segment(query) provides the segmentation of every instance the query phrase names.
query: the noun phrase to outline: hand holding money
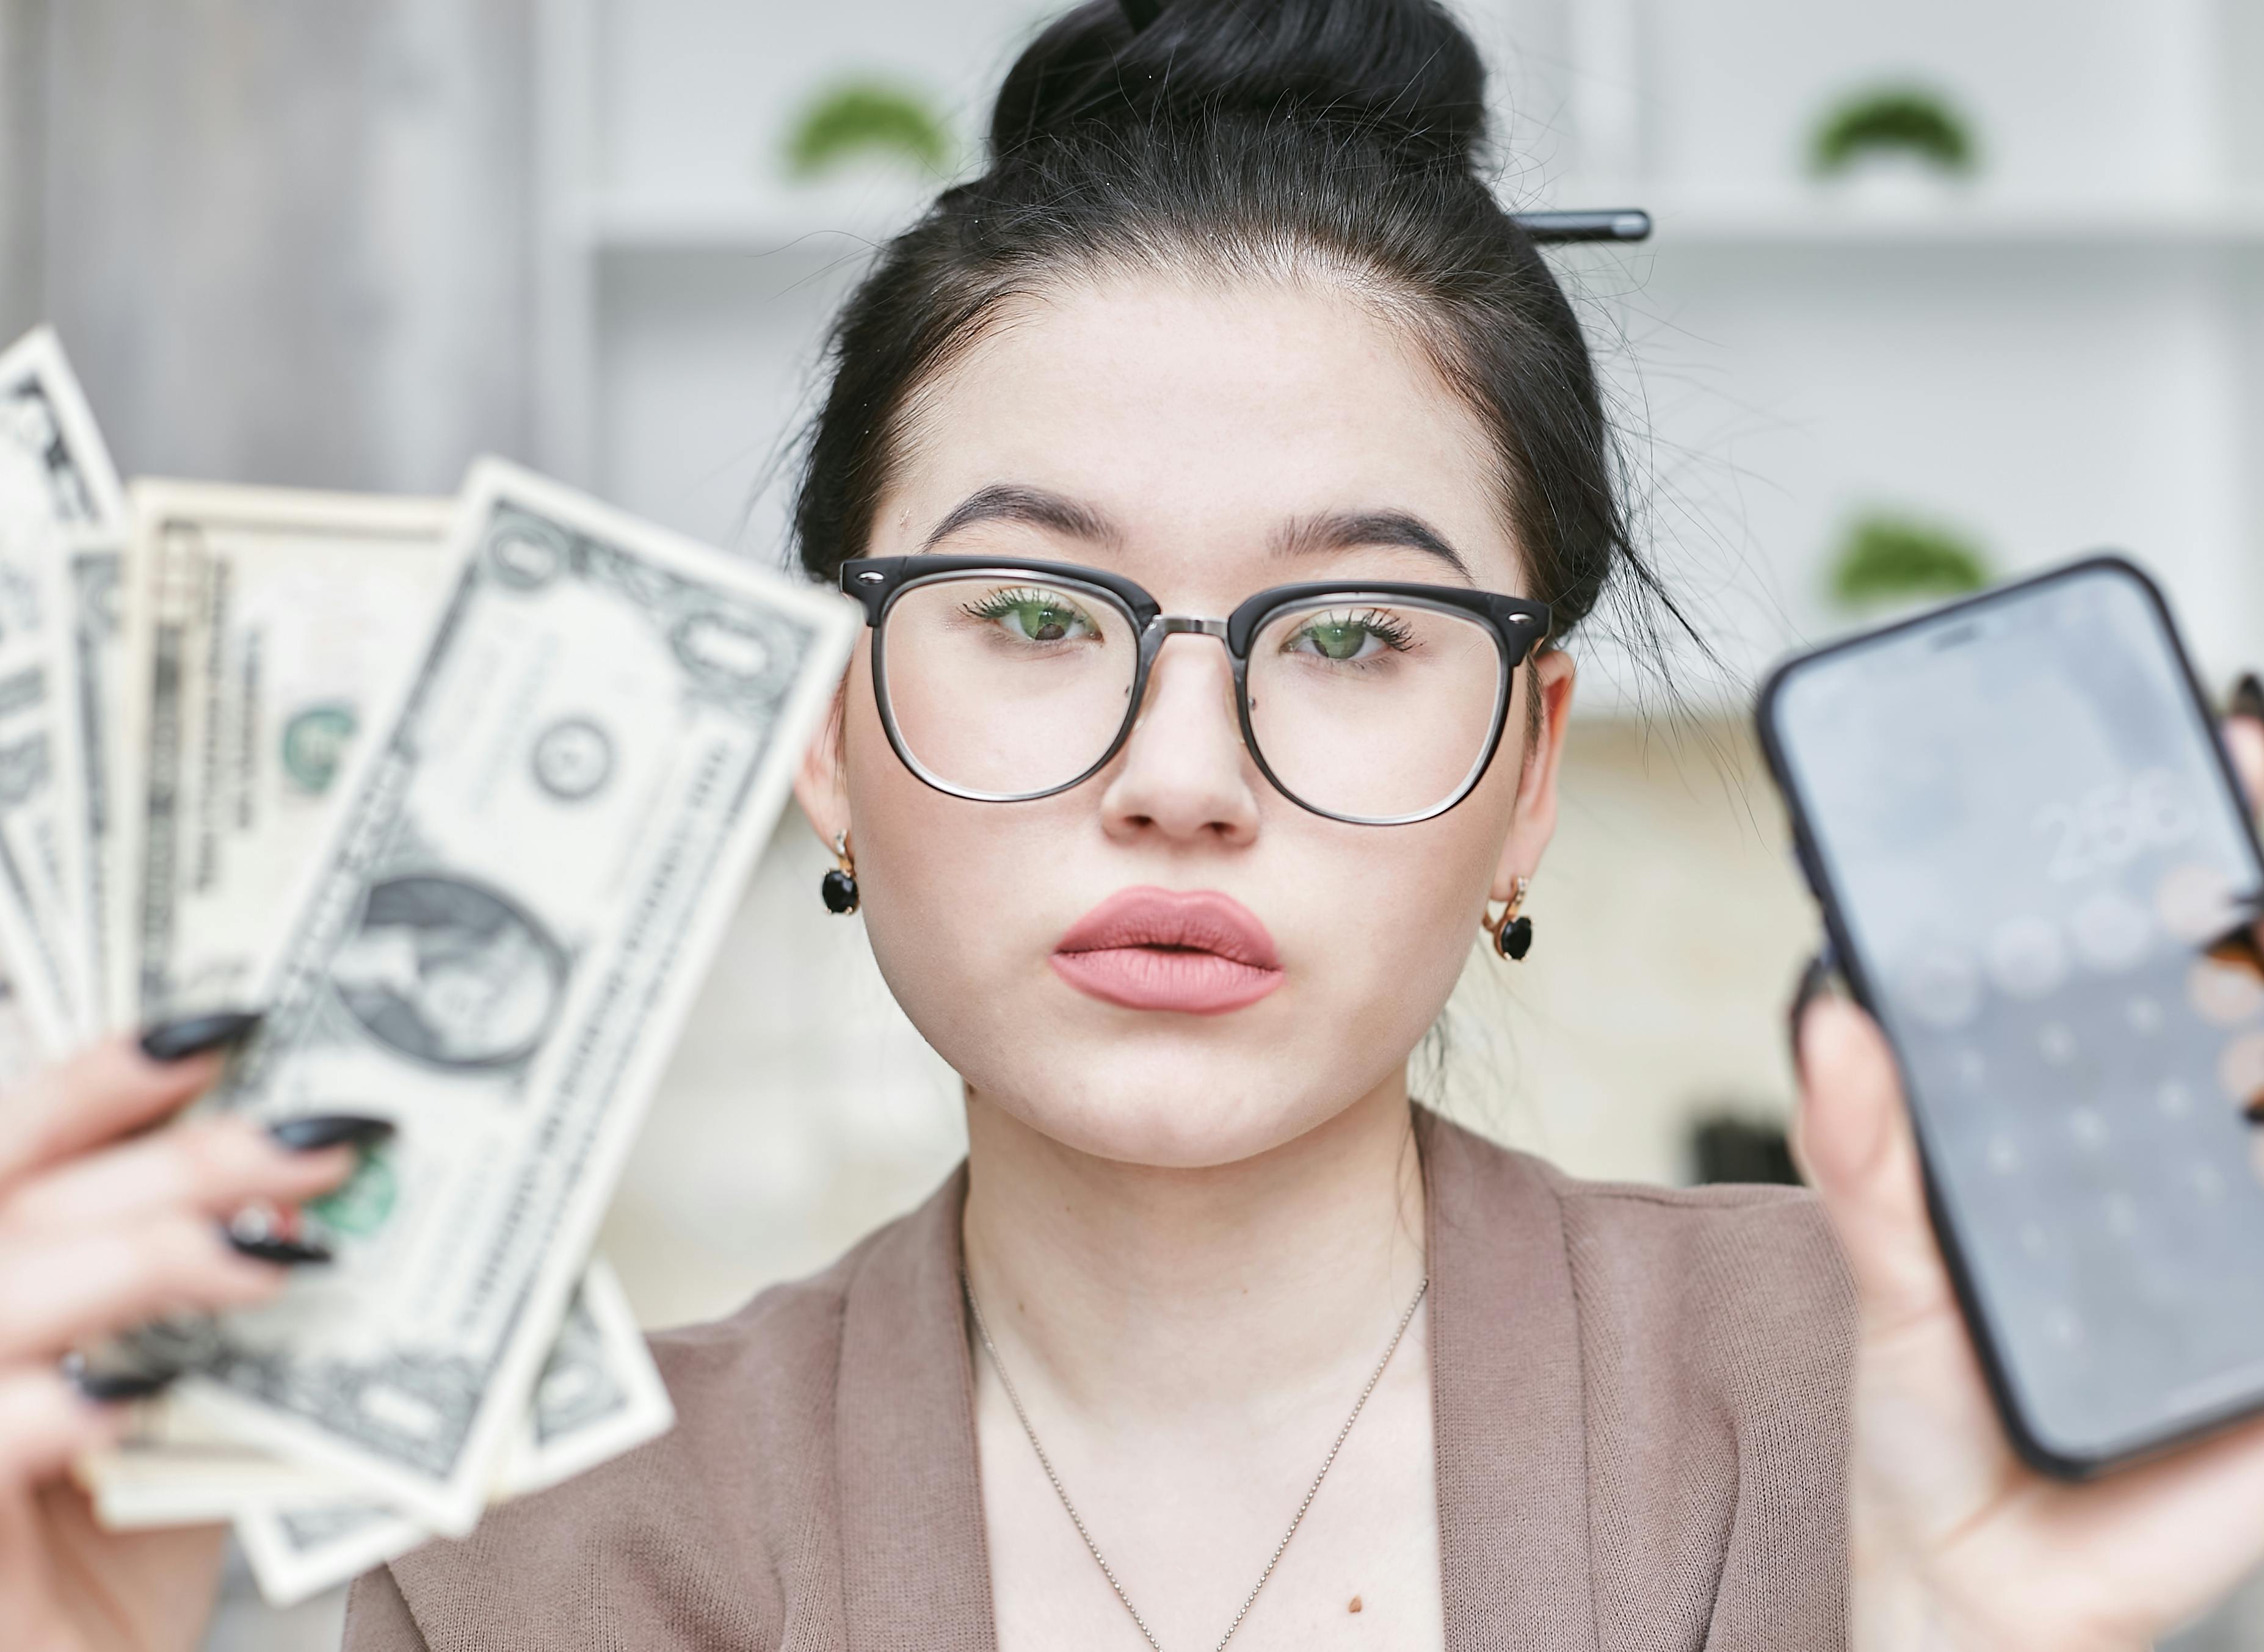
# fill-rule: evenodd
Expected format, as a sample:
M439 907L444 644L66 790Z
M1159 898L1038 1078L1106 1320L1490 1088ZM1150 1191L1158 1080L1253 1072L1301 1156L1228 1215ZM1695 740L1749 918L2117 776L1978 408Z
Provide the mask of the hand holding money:
M99 1530L86 1495L58 1476L67 1463L116 1436L126 1413L91 1402L57 1363L69 1351L180 1304L216 1310L270 1301L285 1287L285 1268L246 1257L225 1240L222 1221L249 1200L294 1203L330 1190L353 1169L345 1148L296 1152L236 1119L216 1119L142 1136L133 1134L171 1114L218 1076L221 1060L209 1052L160 1063L123 1038L110 1038L17 1089L0 1112L0 1646L46 1648L106 1645L122 1618L137 1629L136 1646L195 1645L200 1627L179 1604L209 1590L220 1540L215 1529L112 1533Z
M69 1454L102 1524L118 1531L234 1519L270 1598L296 1599L440 1533L464 1534L492 1500L534 1492L664 1431L672 1414L624 1298L589 1248L653 1084L855 629L847 606L494 460L477 465L456 501L400 500L161 482L120 489L54 340L41 334L1 357L0 592L20 601L0 645L0 946L19 1045L56 1058L102 1032L234 1015L242 1036L224 1069L194 1064L200 1100L156 1142L258 1142L318 1119L366 1119L350 1156L307 1156L286 1188L201 1194L198 1246L261 1287L257 1301L210 1280L169 1298L76 1313L49 1356L119 1328L91 1366L100 1380L164 1385L101 1450L53 1436L33 1480ZM110 1119L100 1091L65 1075L131 1054L116 1037L0 1102L0 1138L46 1094L64 1114ZM287 1286L226 1250L211 1223L226 1217L239 1245L299 1264ZM55 1289L88 1294L83 1276L57 1270Z

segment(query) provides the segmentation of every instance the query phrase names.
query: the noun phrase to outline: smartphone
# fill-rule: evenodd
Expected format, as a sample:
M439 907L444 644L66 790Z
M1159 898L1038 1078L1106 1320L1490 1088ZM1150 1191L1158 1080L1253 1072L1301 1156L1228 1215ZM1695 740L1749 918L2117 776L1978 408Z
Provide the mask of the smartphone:
M2264 871L2249 813L2161 591L2130 561L2102 554L1833 645L1779 666L1758 700L1759 736L1791 814L1794 845L1853 993L1882 1024L1898 1061L1923 1160L1934 1224L2010 1438L2028 1463L2063 1478L2087 1476L2264 1407L2264 966L2254 928Z

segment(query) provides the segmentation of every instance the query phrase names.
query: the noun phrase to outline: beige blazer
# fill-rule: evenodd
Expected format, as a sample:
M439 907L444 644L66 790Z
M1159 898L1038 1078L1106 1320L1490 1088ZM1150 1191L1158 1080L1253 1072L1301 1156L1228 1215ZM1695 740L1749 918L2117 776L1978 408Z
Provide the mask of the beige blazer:
M1673 1190L1578 1182L1418 1110L1417 1128L1429 1200L1430 1336L1447 1648L1814 1652L1843 1645L1847 1561L1844 1474L1854 1301L1840 1256L1816 1202L1790 1189ZM666 1437L555 1489L497 1510L467 1541L432 1543L359 1580L348 1607L347 1652L462 1652L504 1648L991 1652L996 1643L972 1413L972 1366L959 1284L963 1167L922 1208L874 1233L820 1276L766 1291L732 1317L652 1338L680 1419Z

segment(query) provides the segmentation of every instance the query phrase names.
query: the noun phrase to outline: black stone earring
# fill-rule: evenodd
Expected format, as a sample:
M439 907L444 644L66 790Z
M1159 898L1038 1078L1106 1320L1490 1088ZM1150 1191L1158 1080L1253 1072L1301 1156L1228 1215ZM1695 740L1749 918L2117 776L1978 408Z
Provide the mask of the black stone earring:
M1511 895L1499 917L1485 918L1483 925L1492 936L1496 948L1501 956L1514 960L1522 960L1530 950L1533 936L1533 925L1530 918L1519 914L1529 887L1529 880L1520 875L1515 880Z
M856 911L860 903L860 894L854 873L853 858L847 845L847 834L837 834L835 844L838 868L826 872L821 881L821 895L827 908L834 915L847 915Z

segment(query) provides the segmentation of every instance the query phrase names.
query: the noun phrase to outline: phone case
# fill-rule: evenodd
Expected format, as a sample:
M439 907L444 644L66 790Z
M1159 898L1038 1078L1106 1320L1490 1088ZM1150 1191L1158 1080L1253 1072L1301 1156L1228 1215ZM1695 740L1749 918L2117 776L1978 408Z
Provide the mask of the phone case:
M1815 663L1880 637L1939 623L1946 617L2017 598L2020 594L2050 583L2106 571L2134 582L2163 618L2181 679L2212 733L2211 748L2233 797L2242 796L2240 784L2164 593L2150 575L2123 554L2104 550L2026 578L1848 636L1779 663L1769 673L1757 696L1754 721L1760 747L1789 814L1794 852L1803 878L1819 905L1827 937L1854 998L1868 1011L1877 1014L1878 994L1854 946L1823 862L1815 849L1809 820L1780 734L1776 708L1783 689L1793 677ZM2047 1445L2022 1413L1997 1333L1984 1314L1954 1214L1946 1206L1924 1124L1914 1110L1912 1118L1924 1177L1927 1212L1999 1417L2018 1455L2029 1466L2057 1479L2079 1480L2156 1455L2264 1409L2264 1386L2195 1423L2111 1453L2071 1454ZM2253 852L2258 846L2253 821L2244 810L2240 823ZM1906 1091L1911 1076L1900 1048L1893 1051Z

